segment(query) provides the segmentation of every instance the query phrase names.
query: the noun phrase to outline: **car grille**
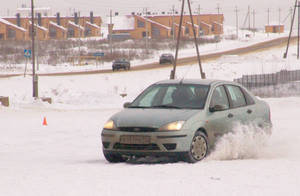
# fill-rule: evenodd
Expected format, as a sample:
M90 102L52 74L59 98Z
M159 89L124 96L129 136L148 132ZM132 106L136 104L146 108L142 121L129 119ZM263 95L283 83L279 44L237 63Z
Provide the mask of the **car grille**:
M164 147L168 150L175 150L177 145L174 143L170 143L168 144L163 144Z
M128 132L154 132L158 130L156 128L142 127L119 127L120 132L121 131Z
M126 144L116 143L113 148L115 149L124 150L160 150L160 149L157 144Z

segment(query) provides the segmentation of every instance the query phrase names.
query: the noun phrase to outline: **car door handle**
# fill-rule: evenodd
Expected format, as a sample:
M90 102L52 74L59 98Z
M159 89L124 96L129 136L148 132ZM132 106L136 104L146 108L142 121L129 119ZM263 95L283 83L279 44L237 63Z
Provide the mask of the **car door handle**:
M247 112L249 114L253 113L252 112L252 110L248 109Z
M230 113L228 114L228 118L232 118L234 115Z

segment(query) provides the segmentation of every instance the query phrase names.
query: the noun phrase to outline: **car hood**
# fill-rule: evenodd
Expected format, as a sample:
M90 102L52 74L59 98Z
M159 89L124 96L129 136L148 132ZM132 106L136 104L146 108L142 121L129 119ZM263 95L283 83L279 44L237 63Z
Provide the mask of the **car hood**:
M184 121L188 119L192 116L199 112L199 110L195 110L175 109L140 109L128 108L114 115L111 119L113 120L117 127L145 127L158 128L168 123L176 121L184 120Z

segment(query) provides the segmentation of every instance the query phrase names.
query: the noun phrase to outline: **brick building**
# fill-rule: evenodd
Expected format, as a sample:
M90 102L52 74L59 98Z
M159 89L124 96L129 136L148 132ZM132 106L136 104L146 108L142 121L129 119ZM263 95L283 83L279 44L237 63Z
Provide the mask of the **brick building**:
M284 26L285 25L281 24L272 23L268 25L265 25L265 32L268 33L283 33L284 31Z
M180 17L179 15L171 16L173 15L152 15L148 16L131 14L127 16L116 16L112 17L112 22L110 26L110 17L108 22L109 26L109 32L111 32L114 37L139 39L144 38L148 33L148 37L153 38L169 38L173 36L173 32L174 30L176 37L178 33ZM195 27L197 37L204 35L218 35L223 34L223 24L224 18L223 14L206 14L204 15L193 15L193 19ZM189 15L184 15L183 18L182 32L182 36L187 37L192 37L193 33L192 24Z
M37 15L35 18L35 25L36 37L38 40L61 39L87 37L101 36L101 26L102 20L100 16L93 16L93 12L91 12L89 17L81 17L75 12L73 17L61 17L59 13L56 14L56 16L45 16L39 13ZM0 40L29 40L31 36L31 31L32 25L30 16L22 16L18 13L16 17L12 17L0 18Z

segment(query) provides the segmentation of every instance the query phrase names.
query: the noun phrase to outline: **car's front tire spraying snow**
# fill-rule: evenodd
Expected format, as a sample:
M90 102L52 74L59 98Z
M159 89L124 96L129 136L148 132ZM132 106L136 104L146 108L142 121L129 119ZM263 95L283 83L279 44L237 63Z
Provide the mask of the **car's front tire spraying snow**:
M199 132L196 132L192 140L189 152L186 153L184 157L184 161L191 163L195 163L205 158L208 152L208 144L206 135L202 132L198 131Z

